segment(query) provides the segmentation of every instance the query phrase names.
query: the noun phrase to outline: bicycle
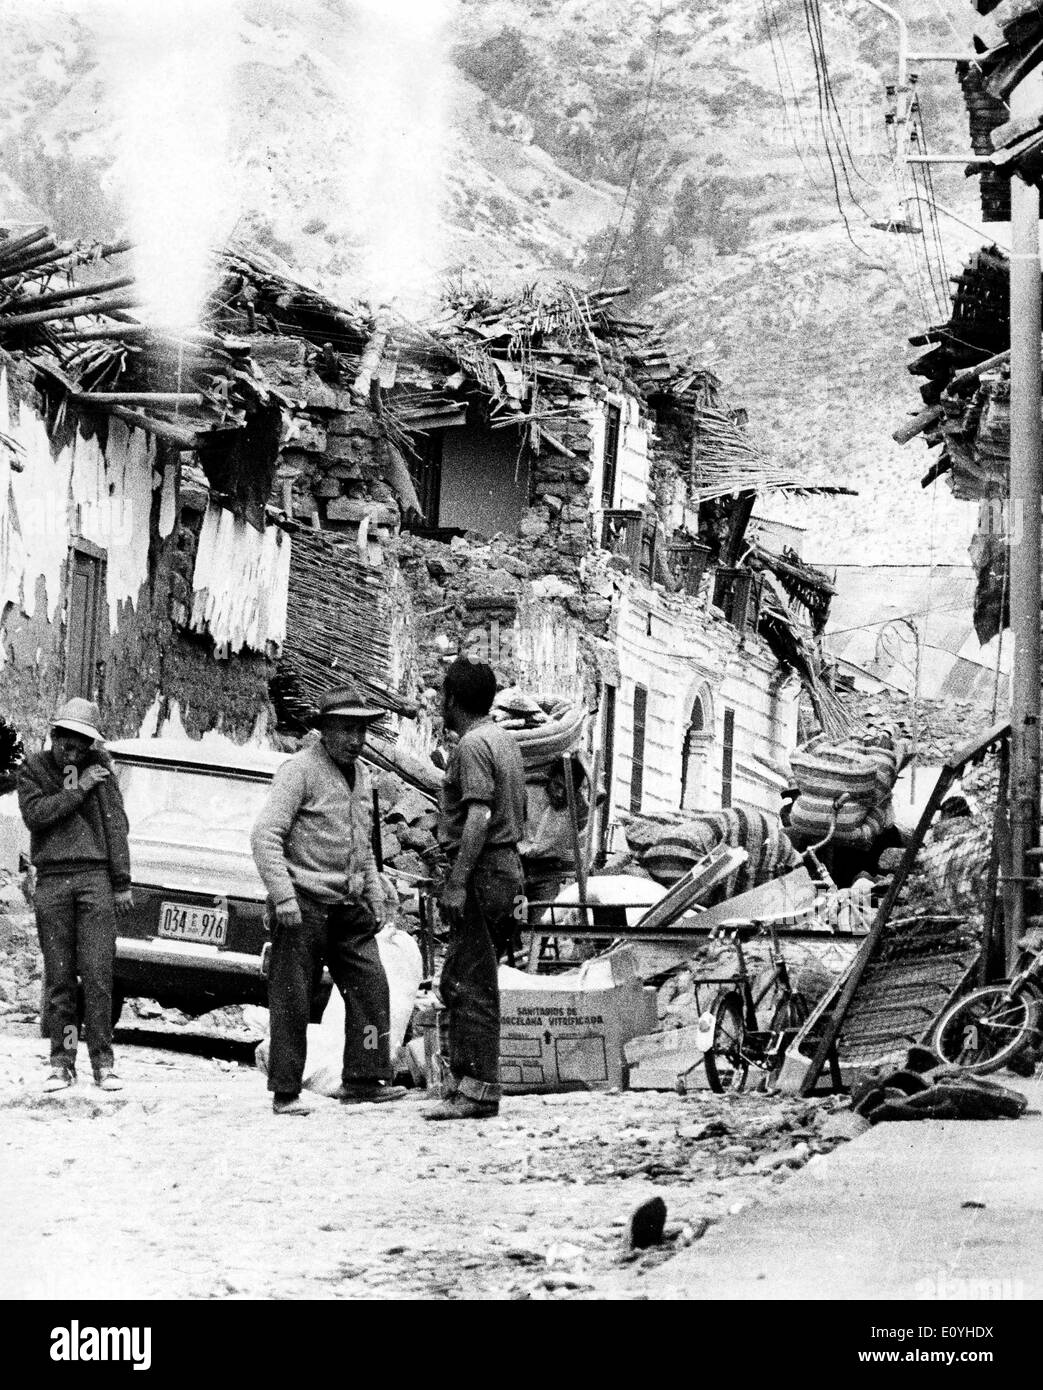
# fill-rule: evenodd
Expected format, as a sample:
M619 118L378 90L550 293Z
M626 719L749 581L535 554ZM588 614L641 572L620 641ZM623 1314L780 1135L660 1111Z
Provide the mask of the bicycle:
M711 937L732 939L736 951L738 966L737 975L723 979L699 979L695 985L714 984L731 986L716 997L707 1017L708 1038L702 1063L710 1089L718 1093L743 1090L747 1086L751 1066L764 1073L764 1087L772 1091L780 1073L787 1048L811 1014L807 1001L791 984L788 965L779 945L776 926L780 921L792 926L797 920L792 914L779 918L735 918L721 922ZM771 976L759 992L754 996L742 943L765 930L770 934ZM826 835L800 852L818 887L834 888L832 877L816 854L831 842L835 833L839 809L847 798L846 794L835 801ZM773 991L776 996L768 1030L760 1029L756 1010ZM677 1078L677 1089L684 1093L688 1071ZM817 904L805 908L802 915L813 917L817 911Z
M995 1071L1015 1060L1038 1042L1043 1018L1043 948L1026 953L1024 966L1011 979L977 988L951 1004L938 1018L931 1034L931 1047L945 1062L971 1074L980 1075Z
M703 1064L710 1090L719 1093L746 1089L751 1067L764 1074L765 1089L772 1090L789 1044L806 1021L810 1011L805 998L792 987L787 963L780 949L774 919L733 919L721 923L711 937L730 940L736 950L737 974L722 980L704 980L697 982L728 985L718 996L710 1010L708 1045L703 1055ZM771 976L755 996L742 944L765 931L770 935ZM775 998L768 1029L760 1029L757 1010L771 994Z

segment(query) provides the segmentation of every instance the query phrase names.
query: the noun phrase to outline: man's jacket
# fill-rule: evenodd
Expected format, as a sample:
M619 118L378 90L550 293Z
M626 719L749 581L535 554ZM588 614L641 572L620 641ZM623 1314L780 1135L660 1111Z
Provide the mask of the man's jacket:
M50 750L27 757L19 775L18 794L21 815L30 832L31 861L41 875L107 866L115 892L130 888L131 879L127 816L110 757L102 752L92 751L83 770L93 762L109 768L111 776L86 792L76 785L66 786L65 769L59 765Z
M319 740L313 740L280 767L274 777L269 797L254 825L251 838L253 856L261 878L276 906L293 900L298 890L323 902L363 901L380 921L387 911L372 849L372 806L369 782L360 763L356 763L353 789Z

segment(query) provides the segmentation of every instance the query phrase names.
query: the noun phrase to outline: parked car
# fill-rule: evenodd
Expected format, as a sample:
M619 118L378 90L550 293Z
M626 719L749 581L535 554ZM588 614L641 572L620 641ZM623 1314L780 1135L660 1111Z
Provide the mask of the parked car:
M194 1016L233 1004L267 1004L267 971L270 940L264 913L266 895L251 856L249 833L267 795L274 772L289 754L232 744L161 738L116 741L107 745L115 763L128 817L134 907L130 915L118 918L113 999L113 1019L118 1019L126 998L145 996ZM314 1022L320 1017L332 983L326 972L313 1009Z

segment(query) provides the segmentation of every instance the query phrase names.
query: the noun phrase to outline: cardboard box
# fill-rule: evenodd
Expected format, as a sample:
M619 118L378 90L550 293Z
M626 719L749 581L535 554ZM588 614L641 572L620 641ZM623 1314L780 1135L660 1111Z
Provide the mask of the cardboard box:
M501 1009L501 1083L507 1093L608 1089L625 1085L624 1047L628 1041L657 1027L656 990L644 987L630 970L601 957L569 975L541 977L502 967L500 973Z
M707 1087L703 1063L704 1048L709 1038L706 1030L697 1024L637 1037L624 1046L624 1055L629 1073L628 1085L630 1089L673 1090L681 1089L685 1091ZM679 1078L684 1078L683 1085L679 1088Z

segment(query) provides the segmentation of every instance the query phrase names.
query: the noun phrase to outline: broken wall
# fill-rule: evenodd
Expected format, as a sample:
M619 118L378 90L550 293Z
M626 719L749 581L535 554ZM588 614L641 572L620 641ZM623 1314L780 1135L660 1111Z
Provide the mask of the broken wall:
M7 414L0 427L18 442L21 468L0 479L4 605L0 638L0 703L30 749L44 743L54 711L66 698L70 608L70 541L79 536L105 555L105 579L96 632L94 696L101 707L103 728L109 737L137 735L151 707L177 699L187 731L195 735L216 727L244 739L267 714L268 661L252 653L230 662L215 662L211 638L183 633L202 515L180 504L178 452L114 421L68 417L60 430L48 427L44 405L27 370L8 362L0 383L8 391Z
M635 690L640 685L647 691L643 738L637 741L643 759L641 813L676 811L680 808L683 751L694 700L704 689L708 692L713 734L690 754L685 802L689 810L709 810L721 807L727 762L726 732L730 733L730 801L733 806L778 811L783 778L771 769L783 765L796 740L796 688L782 687L778 665L763 641L753 633L740 634L715 609L688 596L655 592L624 576L614 627L619 667L615 738L615 774L611 791L611 810L630 811L635 749Z

